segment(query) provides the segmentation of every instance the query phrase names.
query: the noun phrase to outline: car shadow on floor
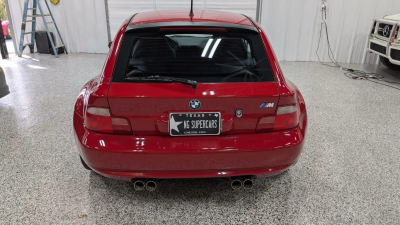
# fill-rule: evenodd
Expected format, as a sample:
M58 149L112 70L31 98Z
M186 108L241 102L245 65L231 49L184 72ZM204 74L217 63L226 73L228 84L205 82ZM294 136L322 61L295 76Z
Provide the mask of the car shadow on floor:
M257 198L257 195L263 195L278 184L280 192L275 194L279 196L287 195L290 191L292 185L290 171L287 171L275 177L267 178L257 179L253 188L251 189L247 189L233 190L230 185L230 181L226 179L220 178L194 179L169 179L163 180L157 183L157 190L153 192L150 192L146 190L140 191L135 191L132 183L114 180L101 176L93 172L90 175L90 193L96 193L96 191L106 191L110 197L115 196L123 196L134 199L137 201L151 201L152 199L163 198L171 200L178 199L184 197L188 199L205 200L205 201L214 196L224 196L220 201L227 203L233 202L239 200L236 196ZM95 201L102 201L100 198Z
M396 70L388 68L385 68L381 70L385 73L382 74L385 75L385 76L386 77L390 78L394 80L396 80L400 82L400 71L398 70ZM386 76L386 75L390 75L388 76Z
M149 222L140 215L145 215L156 221L162 219L165 215L172 214L169 218L181 218L187 220L188 214L197 219L202 217L201 211L204 210L212 214L222 220L224 216L217 212L224 208L229 208L229 210L238 214L243 214L248 210L256 214L262 213L266 208L275 209L282 211L287 211L291 207L289 201L292 190L292 175L288 171L280 175L270 178L265 178L256 180L254 187L250 189L233 190L228 180L218 178L202 179L170 179L162 181L158 183L157 190L153 192L145 191L135 191L132 184L128 182L117 181L103 177L93 172L90 173L89 196L90 212L93 218L101 223L101 218L113 218L120 217L122 221L127 218L131 218L134 222ZM251 217L250 221L256 220L256 217ZM287 217L283 213L281 217Z
M400 71L398 70L393 69L385 67L386 66L381 65L377 67L376 65L365 64L360 66L359 70L360 69L363 71L370 73L376 73L380 75L382 75L385 77L381 80L383 81L398 82L400 82ZM375 74L370 74L373 75Z

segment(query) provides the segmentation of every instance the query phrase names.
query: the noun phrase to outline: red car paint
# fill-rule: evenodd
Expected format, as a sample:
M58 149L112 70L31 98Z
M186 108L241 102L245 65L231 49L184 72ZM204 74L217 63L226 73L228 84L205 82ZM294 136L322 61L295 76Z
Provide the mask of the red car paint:
M149 23L172 22L216 22L237 24L250 26L254 26L247 18L239 14L227 12L206 10L204 11L194 11L194 16L189 18L187 11L166 10L164 11L154 11L145 13L141 13L134 17L130 24L131 26L136 25Z
M75 132L75 139L81 156L88 166L101 175L115 179L130 181L134 178L182 178L223 177L255 175L259 178L273 176L283 172L296 163L303 147L307 124L307 115L304 99L295 85L284 77L276 57L264 32L257 23L241 15L215 11L195 11L195 17L190 18L187 11L162 11L144 13L128 19L122 25L111 46L105 65L101 74L85 84L76 101L73 123ZM149 23L195 21L199 22L213 22L237 24L248 26L255 25L261 36L275 77L276 82L256 83L199 83L197 89L175 83L110 83L123 37L128 26ZM175 108L179 104L187 105L191 99L199 99L207 104L202 104L202 110L207 111L222 112L222 130L220 136L200 136L170 137L168 131L168 116L170 112L190 112L190 109ZM121 135L98 133L87 129L84 125L85 114L88 106L110 108L113 116L122 116L128 120L132 128L132 135ZM263 117L276 115L277 107L266 109L257 108L262 102L270 102L280 106L296 104L298 108L297 114L299 122L296 127L287 130L258 133L256 129L258 121ZM257 106L253 108L246 108L242 118L236 118L234 111L237 107L234 102ZM157 103L157 107L147 107Z

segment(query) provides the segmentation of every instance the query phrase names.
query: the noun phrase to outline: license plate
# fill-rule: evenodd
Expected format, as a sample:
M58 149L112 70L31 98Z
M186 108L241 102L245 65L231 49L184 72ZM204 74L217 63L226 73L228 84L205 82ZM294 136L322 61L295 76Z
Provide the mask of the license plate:
M221 130L221 114L217 112L212 113L208 112L206 113L171 113L169 117L169 131L171 136L189 136L194 135L192 136L211 135L219 135Z

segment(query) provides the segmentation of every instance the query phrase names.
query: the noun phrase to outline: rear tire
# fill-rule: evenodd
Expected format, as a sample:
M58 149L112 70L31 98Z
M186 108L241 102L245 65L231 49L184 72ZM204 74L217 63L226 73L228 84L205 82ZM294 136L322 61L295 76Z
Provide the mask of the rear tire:
M12 39L12 37L10 25L8 25L6 30L7 34L6 35L6 39Z
M86 164L82 158L83 157L80 157L82 165L84 166L84 168L91 171L92 169Z
M380 56L379 55L380 59L380 62L385 66L391 69L398 70L400 70L400 66L393 64L388 60L390 59Z

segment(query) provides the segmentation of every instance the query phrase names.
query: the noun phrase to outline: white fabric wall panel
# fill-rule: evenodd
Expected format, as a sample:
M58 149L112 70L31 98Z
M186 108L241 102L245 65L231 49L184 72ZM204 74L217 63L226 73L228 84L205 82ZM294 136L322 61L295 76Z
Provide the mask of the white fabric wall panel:
M256 19L257 0L207 0L205 4L207 9L211 9L227 11L243 14L244 14L254 19Z
M58 5L53 5L48 1L50 7L65 43L69 51L73 53L79 52L92 53L108 53L108 38L104 0L61 0ZM15 34L13 36L19 44L24 3L24 0L8 0L9 5L13 22L13 26ZM38 17L37 30L45 30L44 27L42 18ZM40 0L43 11L47 14L48 10L43 0ZM49 29L56 35L56 30L54 24L49 24ZM25 43L29 43L31 35L25 35ZM27 23L27 32L31 31L31 23ZM57 38L56 43L60 45L60 40ZM23 53L29 52L28 46ZM47 21L51 21L51 17L46 17ZM30 0L30 8L33 1ZM32 11L28 11L30 14Z
M268 36L279 59L289 61L318 61L316 54L320 30L321 20L321 0L263 0L262 5L262 11L261 24ZM327 20L331 45L335 58L342 63L378 63L378 57L374 54L370 54L366 51L368 37L373 19L381 18L386 15L400 13L400 0L327 0ZM329 62L326 36L323 34L319 52L322 61Z
M154 0L108 0L108 9L110 29L111 34L111 38L113 39L120 27L123 22L130 16L136 13L141 12L147 11L154 10Z
M155 9L158 10L182 10L187 9L189 14L190 6L190 0L155 0ZM205 5L205 0L194 0L194 9L204 9Z
M186 9L189 14L190 8L190 0L108 0L109 18L111 34L112 39L116 34L116 33L125 19L134 14L140 12L155 10L163 10ZM194 0L194 9L206 9L223 10L235 12L245 14L253 18L256 18L256 14L257 0Z

